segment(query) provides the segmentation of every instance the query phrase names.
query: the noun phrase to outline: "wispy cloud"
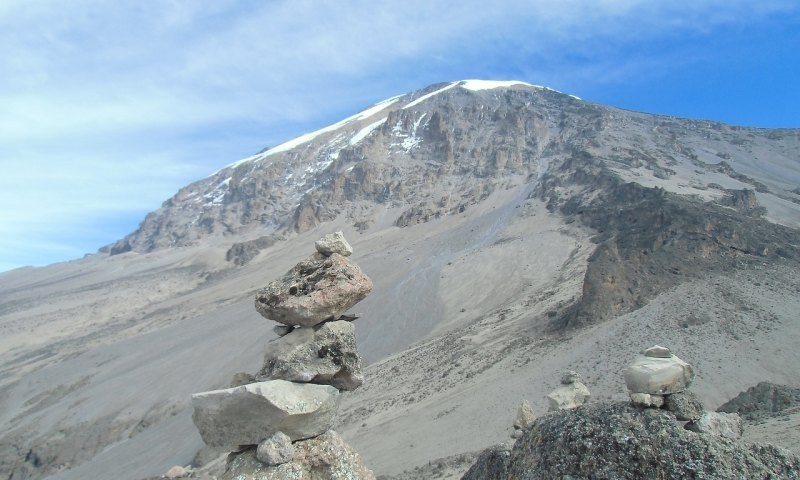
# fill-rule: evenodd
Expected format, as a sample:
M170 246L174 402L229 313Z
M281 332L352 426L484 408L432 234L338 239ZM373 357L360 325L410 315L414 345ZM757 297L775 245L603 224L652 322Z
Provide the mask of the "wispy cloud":
M465 0L457 3L410 0L399 2L291 0L270 2L169 0L146 2L135 0L75 0L71 2L8 0L0 4L0 160L4 173L0 179L0 250L4 266L22 262L45 263L63 257L63 251L90 251L137 225L138 220L181 186L254 151L353 112L379 99L436 82L461 78L514 77L581 94L632 76L646 76L707 58L707 52L664 48L664 44L687 37L701 39L718 31L799 14L795 2L771 0L757 2L730 0L659 2L629 0L492 2ZM30 255L23 260L17 251L30 244ZM71 230L85 232L79 235L64 235Z

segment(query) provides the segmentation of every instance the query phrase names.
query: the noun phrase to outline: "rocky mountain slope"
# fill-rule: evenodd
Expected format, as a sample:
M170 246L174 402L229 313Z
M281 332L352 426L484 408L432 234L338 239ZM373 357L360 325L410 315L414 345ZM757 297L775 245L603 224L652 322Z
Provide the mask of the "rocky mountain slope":
M183 189L143 221L139 229L92 257L39 269L24 269L0 274L0 468L10 478L139 478L163 473L174 464L189 464L202 444L189 419L189 394L227 385L233 372L257 369L264 346L275 335L253 309L253 293L266 282L293 266L322 234L342 229L355 248L355 259L375 283L373 294L359 306L358 343L367 363L365 387L346 397L337 429L377 474L396 474L432 460L476 451L507 438L509 421L521 398L542 399L565 367L580 371L595 397L612 399L624 392L614 372L644 346L666 343L699 369L695 388L713 408L760 381L798 386L800 282L800 131L747 128L626 111L594 104L552 90L515 82L462 81L436 85L382 102L350 118L235 163Z

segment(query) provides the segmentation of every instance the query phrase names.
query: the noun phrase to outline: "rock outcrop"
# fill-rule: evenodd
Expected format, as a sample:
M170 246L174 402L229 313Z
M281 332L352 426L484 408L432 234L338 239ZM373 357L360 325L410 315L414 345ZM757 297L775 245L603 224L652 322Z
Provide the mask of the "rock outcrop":
M255 376L241 372L234 375L231 388L194 394L192 399L195 410L192 418L206 444L211 447L225 447L236 451L229 455L223 479L249 480L346 479L374 479L374 474L363 465L359 456L331 429L337 412L341 390L356 390L363 382L361 360L356 347L354 316L342 317L342 313L366 296L372 288L372 282L356 265L344 257L353 251L340 231L317 242L317 253L299 263L282 278L269 284L256 295L256 309L265 317L282 323L274 328L278 337L269 344L262 369Z
M486 480L528 480L550 478L597 478L620 479L664 478L743 479L765 478L800 479L800 458L784 449L762 444L746 445L717 436L699 434L683 429L672 416L656 409L639 409L625 402L615 403L592 403L578 409L558 411L539 418L531 429L517 440L511 452L506 472L493 477L489 472L503 471L496 456L481 456L484 466L473 466L472 470L484 472L485 476L464 478L482 478Z
M778 414L785 410L800 406L800 389L766 382L761 382L741 393L718 408L717 412L736 413L749 420L753 420Z

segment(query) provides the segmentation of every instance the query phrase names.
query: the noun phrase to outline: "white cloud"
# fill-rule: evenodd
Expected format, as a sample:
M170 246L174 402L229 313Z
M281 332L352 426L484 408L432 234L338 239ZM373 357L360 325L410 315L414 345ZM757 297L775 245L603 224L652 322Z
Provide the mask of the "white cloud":
M537 83L566 80L572 85L618 80L626 75L654 71L681 58L667 56L627 55L641 42L687 34L700 35L723 26L743 24L785 12L797 12L794 2L729 0L658 2L641 0L485 1L437 2L410 0L399 2L298 0L267 2L165 0L159 1L117 0L36 1L8 0L0 3L0 160L5 173L0 181L1 236L32 245L46 235L46 226L63 231L79 223L99 222L114 212L140 215L156 207L182 185L258 149L356 111L377 100L434 82L465 78L511 76Z

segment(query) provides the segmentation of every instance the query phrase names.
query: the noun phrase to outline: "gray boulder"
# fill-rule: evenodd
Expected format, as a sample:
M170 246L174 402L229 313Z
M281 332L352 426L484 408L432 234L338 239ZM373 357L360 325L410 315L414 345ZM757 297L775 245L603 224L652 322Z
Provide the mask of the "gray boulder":
M295 451L290 438L282 432L277 432L263 441L257 446L256 453L256 458L260 461L270 466L279 465L291 461L294 455Z
M373 288L372 282L361 270L358 266L341 255L334 253L327 257L320 253L316 253L295 266L280 279L272 282L256 293L255 304L256 310L264 317L286 325L314 326L324 321L336 319L348 309L366 297Z
M300 384L279 380L272 380L221 390L192 394L194 413L192 418L204 441L208 446L233 448L239 445L256 445L281 430L293 440L309 438L319 435L330 429L335 417L341 393L336 388L326 385Z
M672 415L657 409L640 409L632 407L628 402L604 403L590 403L580 409L559 411L540 417L531 428L513 446L505 475L463 478L473 478L521 480L579 478L615 479L619 480L699 478L714 480L769 478L794 479L800 478L800 458L784 449L762 444L747 445L711 435L698 435L681 428ZM485 456L478 459L488 465Z
M694 432L714 435L731 439L736 439L740 438L743 432L743 426L741 418L737 413L704 412L700 417L684 425L686 429Z
M561 384L567 385L578 382L582 382L582 378L580 374L573 370L565 370L562 375L561 380Z
M326 256L336 253L346 257L352 254L353 250L341 231L338 231L334 233L325 235L323 238L315 242L315 247L318 252Z
M251 448L229 455L225 472L221 475L220 480L366 480L375 480L375 476L364 464L357 452L340 438L336 431L331 430L314 438L293 443L295 451L291 461L283 464L271 466L259 461L256 448Z
M298 327L288 334L271 342L265 355L264 366L258 375L258 379L281 379L296 382L306 382L331 385L341 390L354 390L362 384L364 379L361 369L361 360L357 350L354 324L346 321L334 321L321 324L314 327Z
M624 370L624 376L627 387L630 393L641 393L662 395L676 393L686 390L694 378L694 372L691 366L673 354L666 358L641 355L633 363Z
M669 411L675 414L677 420L684 421L688 421L698 417L703 414L703 405L694 393L686 389L685 391L665 396L664 408Z

